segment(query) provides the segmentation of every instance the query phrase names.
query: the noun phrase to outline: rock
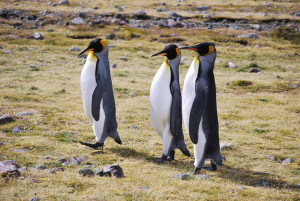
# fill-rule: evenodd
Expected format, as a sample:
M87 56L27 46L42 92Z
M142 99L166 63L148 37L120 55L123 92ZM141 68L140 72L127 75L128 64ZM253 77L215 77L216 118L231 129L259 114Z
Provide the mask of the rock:
M85 168L86 169L81 169L79 170L79 174L83 176L90 176L88 177L93 176L96 174L90 169L86 168Z
M50 32L54 32L55 30L51 28L48 28L47 31Z
M69 164L71 163L67 161L67 162L62 163L63 166L71 165Z
M70 4L68 0L60 0L58 3L58 5L69 5Z
M201 175L196 175L196 178L199 179L207 179L211 176L205 175L199 174Z
M252 73L257 73L261 71L261 69L259 68L250 68L249 72Z
M73 19L68 23L75 25L83 25L87 23L82 19L84 18L78 17L77 17Z
M160 2L154 4L157 6L161 6L166 5L166 3Z
M110 68L117 68L117 64L110 64Z
M112 33L113 34L106 35L105 38L109 40L111 40L115 38L116 36L116 35Z
M29 201L40 201L40 198L35 196L36 197L34 197Z
M0 117L0 125L9 123L14 121L14 118L12 116L8 115L4 115Z
M12 133L16 133L21 132L21 130L19 126L15 126L14 128L13 126Z
M294 85L289 85L289 88L295 88L293 89L300 87L300 84L296 84Z
M132 17L139 20L145 20L150 18L144 10L140 10L136 12Z
M236 186L236 190L240 190L238 191L244 190L244 187L242 186Z
M42 165L38 165L37 168L39 170L45 170L46 168L46 167L43 163Z
M150 188L149 186L143 186L139 187L141 190L146 190Z
M2 142L0 142L0 147L4 145L4 143Z
M274 156L270 156L272 155L268 156L267 155L267 159L271 160L272 161L276 161Z
M135 130L140 128L139 127L135 125L133 125L128 128L133 129Z
M20 173L18 169L19 167L16 161L10 160L6 160L4 161L0 161L0 175L3 176L20 176Z
M187 174L181 173L183 174L177 174L173 177L178 178L184 180L190 179L188 178L191 177Z
M136 96L138 94L135 92L130 92L129 95L132 96Z
M169 27L175 27L179 24L174 20L172 19L168 19L167 22L168 22L167 25Z
M260 45L257 44L253 47L256 48L260 48Z
M198 6L195 8L199 11L205 11L211 9L211 6Z
M114 165L109 165L104 167L104 169L96 172L97 175L100 176L113 176L117 178L121 178L124 177L123 170L118 164L112 164Z
M31 38L35 39L36 40L43 40L44 38L44 37L41 33L37 32L33 33L35 34L32 34Z
M50 171L50 173L55 173L59 171L64 171L64 168L60 167L54 167L56 168L52 168Z
M250 27L259 31L261 31L262 30L262 26L258 24L250 24Z
M119 13L115 15L115 18L120 19L124 19L122 20L126 19L126 16L124 14Z
M128 61L128 58L124 57L119 57L120 60L124 61Z
M72 158L71 161L71 163L76 165L80 165L82 163L76 158Z
M174 18L179 18L177 17L182 18L182 16L173 11L169 11L168 14L168 16Z
M300 12L296 11L292 11L290 14L290 15L300 17Z
M13 150L13 152L18 153L25 153L29 151L29 150L25 148L20 148L22 149L17 149Z
M31 112L23 111L19 113L18 112L17 116L31 116L34 114ZM31 68L31 65L30 66Z
M233 144L232 143L228 143L224 142L222 143L221 141L220 146L220 150L232 149L233 148Z
M286 165L289 164L293 163L294 161L294 159L290 158L286 158L288 159L284 159L282 162L282 164Z
M204 13L203 18L208 19L206 18L210 18L214 15L212 14L205 14Z
M267 181L262 181L261 185L259 186L265 187L269 187L270 185L271 184Z
M256 39L259 38L257 34L255 33L248 33L250 34L240 35L236 37L239 38L252 38Z
M300 183L298 184L297 184L294 186L298 189L300 189Z
M82 59L82 63L85 64L86 63L86 59Z
M21 168L18 168L19 171L24 171L29 169L27 168L29 167L25 166Z
M225 67L234 68L238 68L239 66L238 65L231 62L228 62L225 66Z
M76 46L71 46L73 47L69 48L69 51L81 51L81 49Z
M10 50L4 50L3 53L7 54L11 54L13 52Z

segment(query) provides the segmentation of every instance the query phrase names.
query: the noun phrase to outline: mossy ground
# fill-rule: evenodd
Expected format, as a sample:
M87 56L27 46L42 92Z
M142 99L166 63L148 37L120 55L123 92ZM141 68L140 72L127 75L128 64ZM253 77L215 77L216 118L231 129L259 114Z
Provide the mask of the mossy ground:
M258 32L260 39L246 39L249 45L245 46L236 42L236 36L247 33L246 31L218 29L214 30L153 28L141 30L112 25L101 27L50 25L40 29L17 30L5 23L1 25L0 38L2 48L0 52L0 114L15 115L22 111L31 111L33 115L17 119L13 123L1 125L0 142L5 143L0 148L0 160L15 160L22 166L34 167L44 163L48 168L60 166L57 159L85 156L87 160L80 166L72 165L64 167L65 171L52 174L42 170L30 169L22 172L22 178L0 179L0 200L30 200L35 194L42 200L299 200L300 193L294 186L300 183L300 152L299 145L300 119L299 88L289 87L300 83L299 58L299 46L287 40L274 38L272 34ZM195 44L199 42L209 41L217 43L218 55L215 68L215 73L221 142L229 142L234 144L233 149L221 151L226 157L225 165L214 172L200 172L211 177L206 180L199 180L192 176L188 181L174 178L176 174L193 171L193 160L176 151L176 160L159 165L151 162L161 154L161 141L151 126L149 116L149 90L152 79L164 58L150 58L150 55L162 49L168 43L162 43L164 36L176 33L183 41L177 45ZM77 57L78 52L67 51L71 46L86 47L91 39L72 39L69 35L96 35L100 38L114 31L124 38L107 41L112 46L109 54L110 62L117 64L117 68L111 69L119 126L118 130L124 145L118 145L112 139L107 139L102 155L79 144L78 141L94 141L91 126L83 113L79 80L82 67L82 59ZM122 179L80 176L78 172L86 164L94 164L93 170L117 162L123 169L125 175ZM36 3L32 1L10 1L6 5L2 0L1 7L13 7L13 3L18 3L20 8L45 9L64 10L71 8L65 6L49 7L47 2ZM128 12L149 8L149 14L155 13L154 0L144 3L133 1L118 2L129 7ZM180 76L181 84L192 60L196 55L192 52L184 51L180 68ZM241 72L237 69L224 68L224 64L231 61L246 69L254 63L264 70L259 73ZM103 2L91 1L89 7L99 6L98 12L115 12L114 6L109 7ZM273 1L272 4L282 6L282 15L287 16L295 2L290 0L285 7L281 2ZM26 38L37 31L44 35L46 39L37 41ZM246 7L254 10L262 5L264 1L249 1ZM87 6L81 1L70 1L74 12L78 12L78 6ZM242 14L242 9L233 10L228 7L221 12L233 15L237 12ZM210 4L216 9L223 7L222 2L217 1L202 2ZM243 86L231 84L241 80L251 81L253 85ZM295 163L284 165L278 162L286 158L295 158ZM29 127L19 133L11 133L13 126ZM259 183L265 180L270 183L271 187L259 187ZM12 150L23 148L30 150L25 153L16 153ZM193 146L187 135L186 142L191 152ZM245 6L242 1L235 1L236 8ZM129 38L133 32L140 37ZM119 57L127 57L128 61L119 60ZM275 161L269 160L267 156L274 156ZM173 5L174 1L166 1L167 5ZM12 50L11 54L4 53L4 50ZM53 28L55 32L48 32L47 28ZM131 129L131 125L136 125L139 129ZM190 0L184 4L196 2ZM31 4L35 4L37 8L32 8ZM254 48L257 44L262 47ZM243 186L242 190L236 186Z

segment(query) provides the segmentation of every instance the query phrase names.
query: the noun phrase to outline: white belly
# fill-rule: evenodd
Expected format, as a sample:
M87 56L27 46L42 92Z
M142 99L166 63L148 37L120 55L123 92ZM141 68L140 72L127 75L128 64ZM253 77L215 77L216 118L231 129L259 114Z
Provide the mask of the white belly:
M95 72L96 66L96 57L89 54L89 55L85 64L82 70L81 77L81 89L83 105L84 111L88 118L90 122L93 122L92 111L92 105L91 107L92 101L92 96L96 86Z
M164 62L156 74L152 82L150 92L150 115L152 123L152 125L156 131L160 136L162 136L164 131L165 131L166 127L169 127L170 117L170 111L172 99L172 96L170 90L171 71L169 65Z

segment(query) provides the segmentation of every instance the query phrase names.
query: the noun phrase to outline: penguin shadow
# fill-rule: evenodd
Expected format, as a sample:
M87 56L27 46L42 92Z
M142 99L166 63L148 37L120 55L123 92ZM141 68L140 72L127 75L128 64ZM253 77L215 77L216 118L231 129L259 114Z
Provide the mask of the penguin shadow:
M280 176L281 175L276 175L263 172L251 171L252 170L237 169L226 165L222 165L224 166L216 171L218 171L218 176L228 180L232 180L234 183L241 184L246 186L259 187L264 187L280 189L293 189L297 190L296 186L289 184L283 180L279 178Z

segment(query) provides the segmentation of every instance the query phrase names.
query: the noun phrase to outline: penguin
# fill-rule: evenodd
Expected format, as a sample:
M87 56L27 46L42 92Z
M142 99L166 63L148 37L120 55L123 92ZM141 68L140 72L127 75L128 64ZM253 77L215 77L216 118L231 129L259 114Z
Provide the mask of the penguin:
M163 152L161 157L154 161L156 163L161 163L167 160L174 160L175 151L173 150L176 148L180 149L185 156L190 156L189 152L184 141L184 137L182 129L182 104L180 87L179 82L179 70L178 70L181 57L181 52L176 45L167 45L163 50L151 56L152 57L160 55L167 57L155 75L152 82L150 92L150 115L153 126L155 130L160 136L162 140L163 148Z
M105 139L108 137L112 137L118 144L122 144L122 142L117 131L116 110L111 78L110 73L110 67L108 57L108 46L105 40L98 38L92 40L86 49L85 49L77 56L81 56L83 53L89 52L86 62L83 67L80 80L81 86L82 98L84 111L89 120L92 124L93 131L96 139L96 143L95 144L80 142L82 144L91 147L95 149L103 147Z
M196 51L198 55L192 62L188 71L185 77L183 88L183 96L182 103L184 126L190 137L194 145L194 155L195 159L194 164L195 167L194 171L195 175L201 168L213 171L217 169L217 165L222 166L223 157L220 153L218 120L216 98L216 86L213 72L216 55L216 47L211 43L205 42L192 46L181 47L180 49L184 49ZM210 159L210 168L203 167L205 159Z

